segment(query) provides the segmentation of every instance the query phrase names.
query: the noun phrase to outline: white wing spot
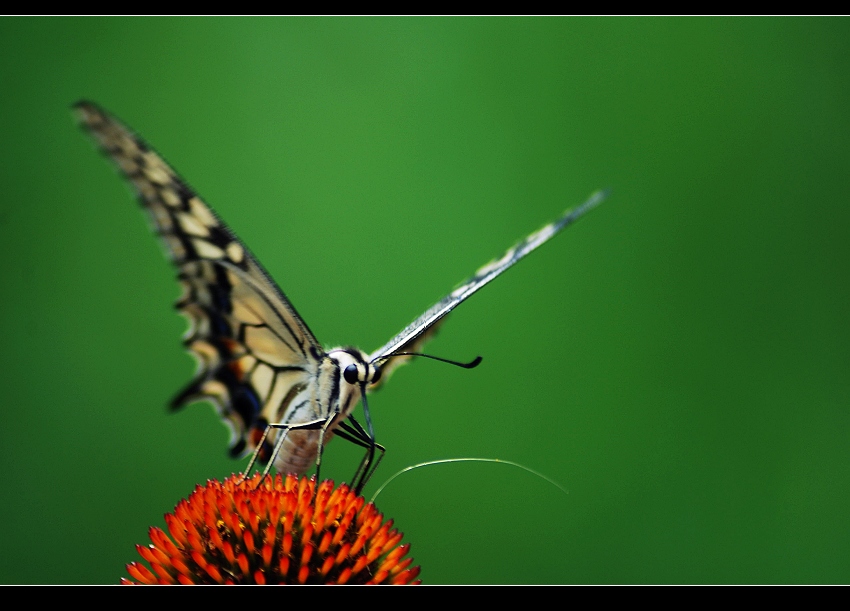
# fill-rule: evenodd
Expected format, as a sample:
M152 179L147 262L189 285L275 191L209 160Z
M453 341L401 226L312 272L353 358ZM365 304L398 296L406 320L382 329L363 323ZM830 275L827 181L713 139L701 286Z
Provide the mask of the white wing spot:
M477 270L475 277L480 277L486 275L503 266L511 260L515 253L515 249L511 248L501 259L490 262Z
M207 380L201 388L203 393L217 397L220 397L226 402L229 395L228 387L218 380Z
M529 236L526 241L527 246L527 250L534 248L550 239L555 234L555 223L549 224Z
M218 351L213 345L203 339L199 339L190 344L189 349L195 353L207 363L214 363L218 361Z
M171 179L169 175L162 167L155 166L145 168L144 175L153 183L161 185L168 185Z
M204 240L198 239L194 239L192 242L195 249L199 256L209 259L220 259L224 257L224 252L216 246Z
M228 257L234 262L238 264L242 263L244 256L244 250L241 245L237 242L233 241L227 245L226 250Z
M238 359L238 363L239 369L243 372L248 372L252 370L257 361L254 357L249 354L247 354Z
M199 219L204 224L209 227L213 227L218 225L218 221L208 208L204 205L198 197L193 197L188 204L190 213Z
M180 213L177 215L181 228L188 234L201 237L209 237L209 230L196 218L188 214Z
M172 207L176 207L180 205L181 201L179 197L176 192L171 189L163 189L160 194L162 201L168 206Z

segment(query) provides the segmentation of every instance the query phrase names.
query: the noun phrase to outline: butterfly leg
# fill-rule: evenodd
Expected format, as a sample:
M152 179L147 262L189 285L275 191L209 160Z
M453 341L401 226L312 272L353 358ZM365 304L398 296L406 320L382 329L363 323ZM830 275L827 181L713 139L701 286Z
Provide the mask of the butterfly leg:
M383 457L383 452L377 461L374 460L375 456L376 446L375 435L368 404L366 397L366 391L365 384L361 384L363 411L367 427L367 435L370 446L367 454L368 458L360 482L357 487L358 492L362 489L365 484L371 477ZM352 419L355 424L356 420Z
M322 426L318 441L315 476L317 482L320 481L320 470L324 447L324 441L328 430L334 422L339 416L339 412L335 412L331 417L327 418Z
M377 468L384 456L386 449L380 444L375 443L374 437L370 436L353 416L349 414L348 419L352 424L340 423L336 430L336 434L342 438L354 444L367 450L352 479L352 486L358 495ZM374 460L375 449L380 452L378 459Z
M311 421L295 424L280 424L274 423L268 424L261 438L258 443L243 477L246 479L255 465L261 450L269 434L272 429L277 429L281 431L277 438L272 452L265 467L262 472L260 482L264 481L266 476L268 475L275 461L289 432L293 430L316 430L324 427L329 419L326 418L319 418Z
M242 481L241 483L247 479L253 468L264 445L270 431L272 427L267 426L264 431L262 436L257 444L249 462L243 474Z

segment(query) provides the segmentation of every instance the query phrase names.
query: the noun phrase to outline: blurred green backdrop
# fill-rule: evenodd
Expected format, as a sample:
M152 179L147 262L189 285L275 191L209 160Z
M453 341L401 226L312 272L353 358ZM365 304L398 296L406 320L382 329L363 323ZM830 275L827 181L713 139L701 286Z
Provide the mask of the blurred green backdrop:
M152 143L213 206L264 263L323 342L375 349L482 264L599 188L612 187L611 200L456 310L428 350L451 359L485 358L481 368L467 371L423 360L401 369L371 403L377 434L388 452L367 494L398 469L421 461L461 456L502 458L539 470L568 487L569 495L518 469L490 464L458 464L414 471L392 482L377 502L404 533L425 583L846 583L850 574L850 331L850 207L850 22L846 19L520 18L0 19L0 185L4 423L1 440L3 549L0 582L115 583L165 512L206 478L223 477L245 465L226 458L227 432L206 404L171 415L163 407L194 371L178 340L186 324L171 308L179 289L127 188L70 119L70 103L92 98L120 117ZM324 474L340 481L350 476L360 452L334 440Z

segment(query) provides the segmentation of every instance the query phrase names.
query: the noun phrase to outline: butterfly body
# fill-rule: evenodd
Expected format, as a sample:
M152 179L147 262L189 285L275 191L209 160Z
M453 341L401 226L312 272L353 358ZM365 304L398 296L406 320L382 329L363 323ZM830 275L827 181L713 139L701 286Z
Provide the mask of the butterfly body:
M231 430L231 455L242 456L253 451L262 462L273 460L278 471L302 474L318 461L322 446L335 434L367 449L357 489L362 487L374 467L376 444L365 396L381 385L395 368L417 354L451 310L512 265L602 201L604 193L596 193L583 204L521 241L501 257L478 270L476 274L426 311L381 348L369 354L353 347L323 349L294 307L246 247L173 169L151 148L123 124L90 101L74 105L81 123L134 188L176 270L183 292L175 307L190 320L183 344L199 363L194 379L172 400L173 409L197 400L210 400ZM351 413L361 401L367 425L362 427ZM477 365L480 357L467 367Z
M372 383L379 370L369 362L367 354L355 348L335 348L323 354L314 354L318 363L312 379L297 393L289 404L281 403L275 422L281 425L300 424L315 422L319 424L329 422L324 432L320 429L293 430L288 434L275 458L274 467L284 473L291 472L302 474L315 464L320 440L329 441L338 425L351 414L362 398L362 388ZM262 422L255 424L255 434L264 432L265 426ZM345 372L357 371L357 375L353 378ZM327 420L335 415L336 419L331 422Z

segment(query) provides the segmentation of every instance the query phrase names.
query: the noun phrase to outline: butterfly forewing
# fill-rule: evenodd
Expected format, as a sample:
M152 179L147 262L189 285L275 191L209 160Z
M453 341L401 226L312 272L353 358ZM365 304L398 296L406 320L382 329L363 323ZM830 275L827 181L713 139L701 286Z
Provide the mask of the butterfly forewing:
M240 455L253 449L267 422L283 420L290 401L307 387L316 372L318 342L288 300L246 248L220 219L153 149L116 119L92 103L82 102L75 106L80 121L133 186L178 273L183 293L176 305L191 321L184 339L185 346L198 358L199 366L195 379L173 400L175 408L194 400L207 399L213 401L232 430L231 452Z
M392 355L398 353L417 352L422 344L432 337L446 315L461 303L509 268L604 200L606 194L601 191L594 194L581 205L564 213L560 218L528 236L508 250L501 258L494 260L478 269L473 276L459 285L448 295L439 301L405 328L385 345L371 354L370 359L379 363L384 363L385 377L408 357Z

